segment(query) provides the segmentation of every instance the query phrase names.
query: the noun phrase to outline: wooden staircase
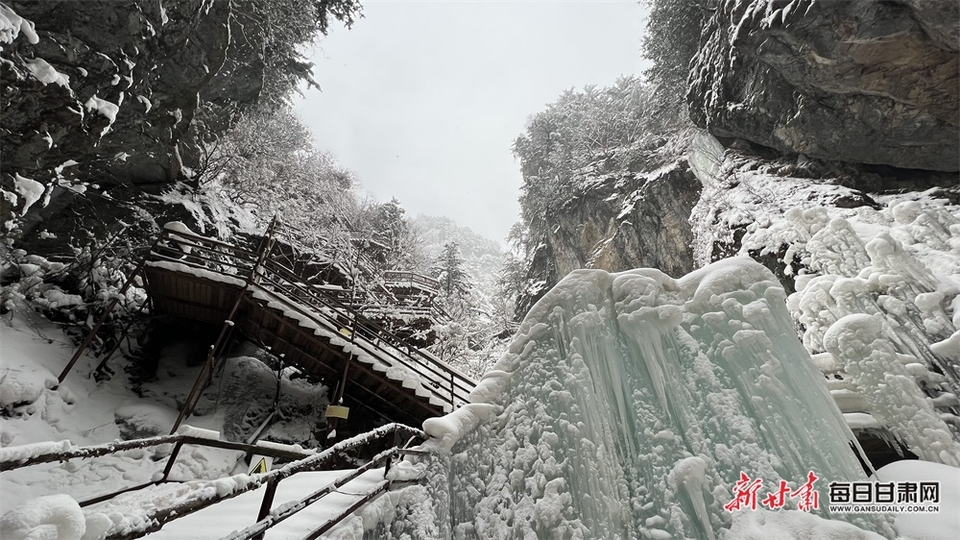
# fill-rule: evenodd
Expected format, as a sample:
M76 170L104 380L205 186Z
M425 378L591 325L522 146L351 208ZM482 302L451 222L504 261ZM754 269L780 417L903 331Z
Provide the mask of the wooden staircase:
M221 326L220 334L210 349L206 363L173 430L190 414L201 392L223 360L228 342L239 334L266 348L288 365L292 365L324 381L334 392L333 403L360 404L393 421L417 426L428 418L445 414L466 403L475 382L435 356L412 345L389 330L363 316L361 308L344 303L342 291L336 296L321 285L312 284L283 264L284 258L270 256L276 242L270 228L256 251L194 234L183 227L167 226L149 250L128 284L139 274L152 304L152 312L190 321ZM60 376L61 382L89 342L90 335ZM105 312L92 335L107 316Z

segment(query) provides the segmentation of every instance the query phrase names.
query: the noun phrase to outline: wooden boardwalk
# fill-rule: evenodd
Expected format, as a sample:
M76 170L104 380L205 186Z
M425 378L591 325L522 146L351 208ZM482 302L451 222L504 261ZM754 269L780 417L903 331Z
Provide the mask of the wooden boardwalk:
M180 230L166 229L147 255L142 270L146 289L153 303L153 311L192 321L222 326L220 336L211 349L207 369L200 377L211 377L229 340L239 334L265 347L282 359L285 365L292 365L321 379L347 404L361 404L394 421L416 425L428 418L449 412L465 403L475 382L428 352L417 349L319 286L308 283L271 254L275 241L268 236L256 252ZM202 383L199 378L178 423L186 416L199 394Z

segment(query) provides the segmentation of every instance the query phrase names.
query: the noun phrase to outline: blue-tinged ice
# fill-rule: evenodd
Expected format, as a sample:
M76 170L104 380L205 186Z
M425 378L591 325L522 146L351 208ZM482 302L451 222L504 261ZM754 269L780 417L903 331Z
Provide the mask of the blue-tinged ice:
M780 285L768 270L747 258L735 258L715 263L678 280L650 268L614 274L595 269L574 272L530 310L507 354L477 388L472 405L424 424L436 447L449 454L447 474L433 484L449 498L449 536L455 538L725 538L739 516L724 509L742 472L763 480L761 499L785 479L795 491L812 470L819 479L820 508L811 512L824 518L845 519L865 529L893 538L892 520L878 515L831 516L826 508L828 482L866 478L850 443L855 439L828 392L824 379L797 338ZM786 509L796 509L796 499L788 499Z

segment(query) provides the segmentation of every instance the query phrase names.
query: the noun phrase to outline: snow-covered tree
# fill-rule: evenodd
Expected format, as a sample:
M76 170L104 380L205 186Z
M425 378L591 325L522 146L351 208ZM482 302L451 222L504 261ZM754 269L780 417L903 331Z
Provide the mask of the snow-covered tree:
M345 252L358 222L364 221L354 190L354 176L330 155L314 148L309 131L290 108L282 107L275 109L256 109L246 112L227 134L209 145L203 166L196 177L201 190L221 191L232 203L245 208L257 216L262 226L274 217L279 217L289 235L308 247L323 245L331 252Z
M415 268L419 262L420 254L418 242L411 229L399 200L392 198L388 202L375 204L366 211L370 227L370 253L373 258L381 263L385 270L410 270Z
M688 128L684 120L673 114L665 113L654 95L661 89L638 77L624 77L608 88L587 87L580 91L568 90L545 109L532 117L523 133L514 142L513 151L520 161L523 178L520 199L522 225L511 232L511 242L524 267L531 270L515 281L515 288L519 291L517 313L521 317L541 293L556 283L559 277L554 267L550 235L585 195L598 187L634 174L652 171L684 154L689 139L681 136Z
M684 97L686 93L690 61L699 48L699 42L702 26L705 22L709 13L716 7L716 0L644 0L651 10L644 35L642 48L644 56L653 63L645 73L648 79L659 88L656 93L657 103L667 112L675 113L684 110Z
M232 14L230 31L238 36L235 47L252 48L263 65L263 87L260 101L262 105L276 106L285 104L302 82L318 88L313 72L314 65L304 55L303 45L312 43L327 33L332 20L337 20L349 28L358 19L362 17L362 7L359 0L230 0Z
M456 242L449 242L444 245L443 250L430 269L431 275L441 283L441 292L444 298L444 302L448 308L454 308L459 311L465 308L463 304L472 289L469 277L465 269L459 246Z

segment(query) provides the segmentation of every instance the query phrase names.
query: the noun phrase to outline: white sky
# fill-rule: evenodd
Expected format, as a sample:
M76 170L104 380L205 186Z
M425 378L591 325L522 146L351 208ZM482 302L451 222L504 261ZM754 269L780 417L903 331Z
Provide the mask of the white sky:
M365 16L349 31L337 26L312 53L316 77L324 91L311 90L295 102L296 108L313 133L317 147L335 155L341 163L357 174L363 189L382 202L396 196L411 217L420 213L446 216L484 236L503 242L511 225L518 219L519 164L510 151L513 140L522 133L527 119L570 87L611 85L620 75L639 74L646 66L639 54L644 11L635 1L445 1L369 0L363 2Z

